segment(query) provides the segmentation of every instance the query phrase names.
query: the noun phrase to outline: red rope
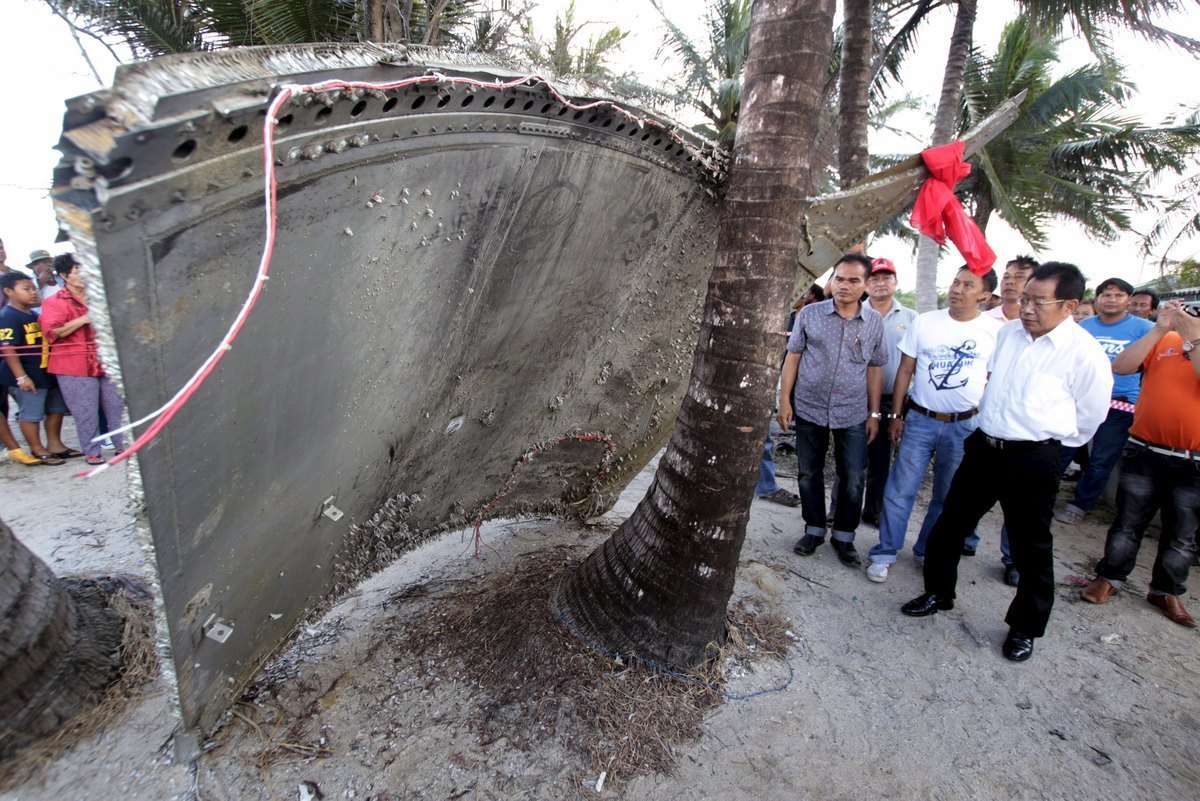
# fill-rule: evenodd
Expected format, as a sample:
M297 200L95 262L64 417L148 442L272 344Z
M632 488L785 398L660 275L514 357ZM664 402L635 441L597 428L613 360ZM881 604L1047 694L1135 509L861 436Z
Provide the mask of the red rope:
M277 185L274 154L274 136L280 111L291 98L299 94L312 94L332 90L388 91L425 83L449 83L500 90L541 83L557 101L574 110L581 111L607 106L641 127L649 126L659 128L673 140L699 157L695 150L670 127L655 120L639 116L608 100L598 100L580 105L571 102L542 76L534 74L507 81L488 82L460 76L447 76L434 72L397 81L384 83L332 80L306 85L284 84L269 104L262 128L266 229L265 240L256 279L245 302L228 331L214 351L171 400L149 415L105 434L121 433L151 421L151 425L133 441L127 450L100 466L76 475L91 476L130 457L149 444L196 392L232 346L260 295L267 279L277 231Z

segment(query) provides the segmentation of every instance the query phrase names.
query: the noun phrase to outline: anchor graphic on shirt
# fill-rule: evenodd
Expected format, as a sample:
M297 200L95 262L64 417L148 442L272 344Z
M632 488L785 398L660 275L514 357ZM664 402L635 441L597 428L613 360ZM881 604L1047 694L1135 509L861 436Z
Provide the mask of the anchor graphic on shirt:
M969 378L963 378L959 383L951 384L950 380L963 370L964 362L975 358L974 349L977 343L969 338L959 346L949 348L950 352L954 354L954 359L941 374L935 374L931 365L929 380L937 390L951 390L963 387L969 382Z

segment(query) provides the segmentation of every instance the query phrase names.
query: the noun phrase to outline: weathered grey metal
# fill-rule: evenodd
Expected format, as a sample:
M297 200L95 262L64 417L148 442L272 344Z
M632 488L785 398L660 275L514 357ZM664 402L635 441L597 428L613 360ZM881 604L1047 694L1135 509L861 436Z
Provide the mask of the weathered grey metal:
M539 510L578 517L603 509L664 442L685 389L714 242L720 160L685 131L683 144L606 108L579 112L564 105L539 81L504 90L443 83L382 92L338 91L302 97L282 112L275 150L279 181L279 227L270 282L232 351L188 405L140 456L131 481L146 546L159 568L163 650L174 670L185 729L208 731L292 628L361 578L435 532L470 523L500 491L523 454L539 451L503 501L486 508L487 517ZM310 45L170 57L120 70L113 89L69 102L53 194L61 223L74 241L93 286L92 313L106 364L123 385L133 419L159 406L183 384L223 335L251 285L264 238L261 126L274 85L331 80L384 82L436 71L498 82L522 76L522 70L396 46ZM906 172L881 199L865 203L841 195L809 225L824 249L840 248L911 200L919 182ZM820 253L804 262L820 273L833 261ZM605 442L571 439L577 432L598 432ZM669 120L626 106L645 119Z
M191 402L139 458L140 497L153 543L185 727L210 730L273 648L313 609L433 532L467 524L500 490L523 453L575 431L600 431L615 447L609 471L594 481L606 458L604 443L568 440L545 448L493 515L540 510L576 516L604 508L661 445L672 423L690 366L699 308L711 262L717 202L694 136L688 148L606 109L577 113L555 100L543 83L502 91L445 84L374 94L339 93L290 107L277 138L280 210L271 281L233 349ZM121 71L113 90L71 102L54 191L60 218L88 262L100 267L108 313L97 307L97 327L113 338L105 359L119 372L134 419L169 399L221 338L251 284L264 237L261 126L271 84L329 79L380 81L452 68L439 58L390 48L382 64L376 48L310 47L177 57ZM468 64L466 74L508 80L514 72ZM339 521L323 514L329 505L345 514Z

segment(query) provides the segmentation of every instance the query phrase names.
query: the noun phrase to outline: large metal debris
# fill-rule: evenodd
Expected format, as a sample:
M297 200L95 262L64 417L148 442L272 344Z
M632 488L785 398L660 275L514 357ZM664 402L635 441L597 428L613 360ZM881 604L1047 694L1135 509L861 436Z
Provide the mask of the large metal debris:
M537 511L585 517L605 508L666 440L688 377L715 237L721 163L702 142L662 117L624 103L578 111L540 80L505 89L443 82L387 91L333 91L300 97L284 111L275 141L280 212L271 279L231 352L191 401L141 456L131 476L145 544L157 563L165 664L173 664L185 731L210 731L262 663L300 622L367 574L438 531L490 517ZM252 284L264 237L262 124L275 87L333 79L378 82L434 73L502 83L523 71L396 45L312 45L245 49L170 57L121 69L113 87L68 104L53 192L59 219L85 264L102 357L123 388L134 420L170 398L218 343ZM827 268L833 255L909 201L925 174L917 167L886 179L884 194L847 195L809 217L813 252L797 256L813 273ZM555 84L571 97L583 89Z
M224 363L140 458L137 496L153 546L185 728L210 730L262 662L312 610L435 531L468 524L502 488L523 453L563 437L533 460L491 516L533 511L585 516L605 507L660 446L669 431L688 375L713 244L717 203L703 142L681 132L686 145L604 107L580 113L561 104L541 82L502 91L442 83L380 93L331 92L290 105L277 136L279 223L271 280ZM54 191L60 218L88 266L103 274L94 304L106 362L119 372L133 419L156 408L173 395L220 340L253 280L264 238L261 125L272 85L336 79L380 82L435 71L497 81L520 77L520 72L441 60L403 47L315 47L254 49L168 58L120 71L114 88L70 103ZM608 441L582 441L570 434L600 431Z

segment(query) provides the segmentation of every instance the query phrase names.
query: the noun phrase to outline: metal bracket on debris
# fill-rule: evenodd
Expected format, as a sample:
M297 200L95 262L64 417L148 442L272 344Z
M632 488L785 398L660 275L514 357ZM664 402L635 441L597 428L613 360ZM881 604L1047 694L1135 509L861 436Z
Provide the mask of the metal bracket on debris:
M232 624L225 620L217 617L215 613L210 615L202 626L201 630L204 636L221 644L225 643L233 633L233 628Z
M331 495L322 503L322 514L328 518L335 522L339 521L344 515L343 511L334 505L335 495Z

